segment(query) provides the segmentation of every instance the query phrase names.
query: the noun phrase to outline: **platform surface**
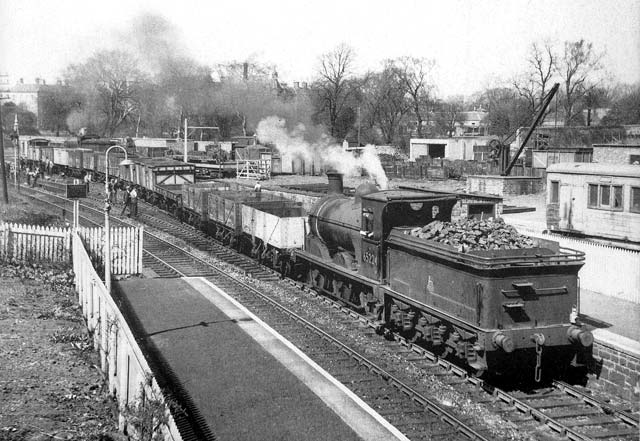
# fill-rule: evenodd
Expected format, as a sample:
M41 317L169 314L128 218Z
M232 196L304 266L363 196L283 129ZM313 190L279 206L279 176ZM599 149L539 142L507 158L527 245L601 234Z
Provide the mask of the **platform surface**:
M406 439L381 417L269 327L211 283L201 278L180 279L140 279L118 282L118 290L127 300L145 335L158 350L196 406L211 431L221 440L383 440Z

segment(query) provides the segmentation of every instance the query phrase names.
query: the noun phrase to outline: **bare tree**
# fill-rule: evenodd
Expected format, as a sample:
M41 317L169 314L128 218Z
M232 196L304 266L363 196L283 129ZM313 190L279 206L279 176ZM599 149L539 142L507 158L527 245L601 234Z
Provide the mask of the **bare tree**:
M575 110L575 106L580 100L584 99L597 84L592 80L593 75L602 68L601 61L604 54L599 54L594 51L593 44L582 39L574 42L565 41L563 55L558 61L557 69L562 81L564 88L563 92L564 97L563 104L565 116L565 124L569 124L579 114Z
M393 61L400 84L409 100L413 115L416 119L417 125L417 137L423 138L423 124L428 117L429 113L429 106L433 104L431 93L434 88L431 78L431 73L435 65L435 60L422 58L402 57Z
M462 113L464 109L464 97L460 95L449 97L445 100L438 100L435 105L436 112L434 118L435 121L436 133L440 136L454 137L456 133L456 127L463 123Z
M350 47L343 43L331 51L321 56L320 61L319 73L319 78L315 85L322 106L322 110L327 116L327 120L331 137L335 137L338 133L338 126L339 120L345 111L350 97L355 91L349 80L352 74L351 70L354 60L354 52Z
M132 115L136 112L138 105L137 89L139 82L144 81L143 73L137 68L136 62L128 53L117 51L102 51L97 53L82 64L71 65L65 75L69 84L82 92L84 98L81 112L85 114L86 120L92 123L96 129L100 129L103 134L110 136Z
M489 132L491 135L504 136L510 135L519 127L526 123L527 119L530 118L530 103L524 98L513 88L499 86L486 88L475 104L479 104L487 110L488 114L485 121L489 127Z
M535 42L531 44L526 61L527 67L526 71L518 78L513 81L513 85L521 97L526 99L532 112L541 101L547 92L548 87L551 83L556 70L557 56L554 50L551 42L546 41L541 43Z
M602 119L602 124L611 126L627 124L640 124L640 81L632 85L620 85L616 88L614 96L611 99L611 111Z
M371 74L365 90L364 99L366 104L367 114L365 118L372 125L379 129L383 140L386 144L393 144L398 141L397 136L399 132L400 125L404 117L410 109L412 105L405 92L406 90L402 81L400 70L395 66L393 62L389 61L382 72Z

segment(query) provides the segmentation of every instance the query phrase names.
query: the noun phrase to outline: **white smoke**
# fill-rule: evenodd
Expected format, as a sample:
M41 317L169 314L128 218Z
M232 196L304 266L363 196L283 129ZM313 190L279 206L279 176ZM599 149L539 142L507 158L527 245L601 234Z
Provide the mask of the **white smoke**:
M287 129L285 120L276 116L270 116L260 121L257 127L256 133L261 142L273 143L280 153L303 159L306 163L315 162L320 162L325 169L335 169L346 177L360 177L363 169L376 183L382 189L388 189L388 179L373 146L368 144L359 156L355 157L352 152L345 151L341 145L334 144L325 136L313 143L308 142L304 139L305 125L299 124L291 130Z

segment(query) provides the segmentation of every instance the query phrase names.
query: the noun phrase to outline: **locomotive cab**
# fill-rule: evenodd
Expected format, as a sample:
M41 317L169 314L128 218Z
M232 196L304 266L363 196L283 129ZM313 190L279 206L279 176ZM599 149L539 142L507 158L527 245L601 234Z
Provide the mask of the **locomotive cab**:
M385 279L384 242L393 228L423 226L436 220L445 221L450 221L453 207L457 201L456 196L445 196L423 192L411 192L395 190L385 190L362 196L361 208L361 254L359 258L359 274L372 279L381 280Z

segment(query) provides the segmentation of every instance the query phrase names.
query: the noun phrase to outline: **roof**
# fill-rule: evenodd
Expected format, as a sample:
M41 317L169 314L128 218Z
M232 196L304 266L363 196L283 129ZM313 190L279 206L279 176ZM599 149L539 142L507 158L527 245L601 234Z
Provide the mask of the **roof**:
M157 147L168 148L167 143L167 139L163 138L133 138L133 140L137 148L138 147L153 148Z
M593 144L593 147L604 147L611 148L609 147L626 148L640 148L640 143L634 143L636 144L629 143L625 144L613 143L606 144L602 143L604 144Z
M488 112L480 111L464 111L459 113L459 119L462 121L482 121L488 114Z
M440 199L456 199L456 197L449 194L447 195L432 193L425 191L392 190L386 190L382 191L376 192L362 196L362 198L372 200L385 202L397 200L417 200Z
M596 175L617 176L640 177L640 165L620 164L596 163L557 163L550 165L547 169L547 174L551 173L574 174Z
M169 158L161 157L156 158L131 158L135 163L139 163L151 168L159 166L187 167L193 167L193 164L186 163Z
M27 84L20 83L13 85L9 86L5 86L4 89L6 93L25 93L48 92L52 92L54 88L50 85L44 84Z

